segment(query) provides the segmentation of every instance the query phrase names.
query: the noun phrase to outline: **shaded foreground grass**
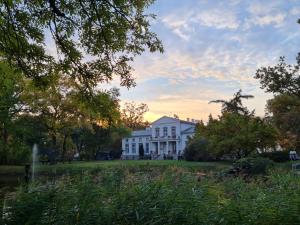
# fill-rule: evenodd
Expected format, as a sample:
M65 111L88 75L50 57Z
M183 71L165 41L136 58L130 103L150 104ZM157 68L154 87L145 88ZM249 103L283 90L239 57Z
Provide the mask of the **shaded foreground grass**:
M15 195L5 200L3 223L9 225L14 224L48 224L55 225L76 224L80 225L91 224L144 224L148 225L161 224L240 224L258 224L265 225L300 224L300 193L299 189L300 179L292 174L285 171L272 171L266 176L257 176L247 180L239 178L220 178L212 174L201 178L188 167L174 165L164 168L159 162L159 166L144 166L142 170L132 170L130 163L126 166L119 164L113 167L103 167L99 170L87 171L83 173L64 176L55 182L46 184L34 183L27 188L21 187Z

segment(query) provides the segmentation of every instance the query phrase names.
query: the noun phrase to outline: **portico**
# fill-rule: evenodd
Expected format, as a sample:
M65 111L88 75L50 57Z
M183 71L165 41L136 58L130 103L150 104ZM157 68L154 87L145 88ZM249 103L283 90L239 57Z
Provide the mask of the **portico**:
M163 155L164 154L168 155L173 154L178 154L179 149L179 145L180 141L174 140L163 140L161 141L151 141L151 150L153 154Z

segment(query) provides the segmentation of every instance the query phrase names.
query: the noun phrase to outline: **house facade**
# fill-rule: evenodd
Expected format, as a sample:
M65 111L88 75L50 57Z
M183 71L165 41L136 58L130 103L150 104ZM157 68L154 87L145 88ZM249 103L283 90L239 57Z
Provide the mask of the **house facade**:
M156 159L163 159L167 157L170 158L176 159L183 154L183 152L187 144L189 137L193 137L195 130L195 121L186 121L175 118L165 116L155 121L148 127L144 130L132 131L131 136L122 139L122 159L139 159L140 157L139 152L142 150L147 158Z

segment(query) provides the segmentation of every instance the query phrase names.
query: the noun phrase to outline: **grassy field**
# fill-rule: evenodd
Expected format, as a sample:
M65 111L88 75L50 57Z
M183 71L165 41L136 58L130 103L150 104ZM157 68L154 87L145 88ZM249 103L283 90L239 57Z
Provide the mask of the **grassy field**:
M89 171L105 169L117 167L135 168L154 167L168 168L173 166L185 168L192 171L201 171L205 172L214 171L219 171L224 169L231 165L227 162L193 162L170 160L161 160L157 161L143 160L115 160L113 161L103 161L81 162L64 163L59 163L55 165L43 165L39 164L36 168L37 173L43 174L44 173L57 173L74 172ZM24 166L4 165L0 165L0 175L20 175L24 174Z

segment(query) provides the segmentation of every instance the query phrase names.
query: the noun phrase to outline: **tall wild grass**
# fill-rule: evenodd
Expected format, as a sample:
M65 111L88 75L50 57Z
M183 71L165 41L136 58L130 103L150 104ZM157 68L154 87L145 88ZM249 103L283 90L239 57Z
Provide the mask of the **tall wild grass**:
M271 174L263 177L259 176L246 180L239 178L227 178L221 179L211 176L199 178L199 174L195 174L179 167L173 167L161 172L158 168L145 171L132 171L125 168L117 168L104 170L93 174L83 174L76 176L65 176L54 183L42 184L33 184L29 187L20 188L13 198L6 199L2 215L2 224L11 225L90 225L112 224L131 225L137 224L146 225L184 224L207 225L213 224L232 225L236 224L243 225L252 224L267 225L300 224L300 178L288 173Z

